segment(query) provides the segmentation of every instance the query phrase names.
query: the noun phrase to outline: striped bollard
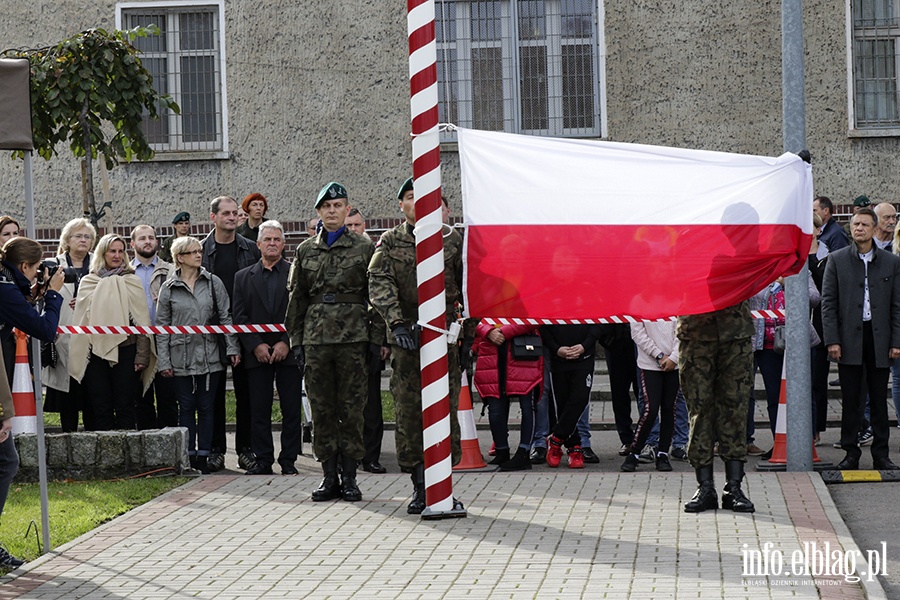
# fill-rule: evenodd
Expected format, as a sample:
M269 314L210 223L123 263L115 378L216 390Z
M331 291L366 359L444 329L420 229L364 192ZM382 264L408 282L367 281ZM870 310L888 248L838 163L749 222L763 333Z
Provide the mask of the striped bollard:
M449 386L446 336L438 332L447 328L441 211L441 193L436 54L434 0L408 0L409 71L411 95L411 119L416 228L416 253L419 311L419 321L438 330L423 328L420 339L420 358L422 385L423 434L426 494L426 507L421 516L426 519L466 516L465 510L453 510Z

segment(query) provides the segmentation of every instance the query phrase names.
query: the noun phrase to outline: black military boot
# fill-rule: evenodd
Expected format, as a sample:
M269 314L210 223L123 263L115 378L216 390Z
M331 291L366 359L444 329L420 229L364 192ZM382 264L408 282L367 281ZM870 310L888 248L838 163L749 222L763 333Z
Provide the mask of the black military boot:
M755 512L755 508L750 499L746 497L741 488L741 482L744 476L744 462L739 460L725 460L726 483L722 497L722 508L724 509L742 513L751 513Z
M685 512L694 513L702 512L706 510L718 508L718 499L713 478L713 465L708 465L703 467L695 468L696 476L699 486L697 490L690 501L685 504Z
M350 502L361 501L362 495L356 481L357 461L342 455L341 458L342 469L341 480L341 491L343 500Z
M426 507L424 464L420 463L413 468L411 478L414 489L414 495L412 500L407 507L408 514L421 514Z
M342 497L342 491L338 479L337 469L339 456L336 454L331 457L322 463L324 477L319 487L312 492L312 501L326 501L336 499Z

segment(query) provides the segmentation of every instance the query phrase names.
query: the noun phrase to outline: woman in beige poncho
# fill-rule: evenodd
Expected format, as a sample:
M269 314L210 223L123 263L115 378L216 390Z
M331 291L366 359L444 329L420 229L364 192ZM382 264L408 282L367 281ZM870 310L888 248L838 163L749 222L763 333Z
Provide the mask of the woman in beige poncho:
M151 383L155 372L155 350L148 335L99 334L95 335L72 335L68 364L70 375L84 386L86 407L92 414L94 430L135 429L135 404ZM144 287L127 260L125 239L116 234L107 234L101 238L92 258L90 274L81 280L75 307L74 324L84 326L151 325Z

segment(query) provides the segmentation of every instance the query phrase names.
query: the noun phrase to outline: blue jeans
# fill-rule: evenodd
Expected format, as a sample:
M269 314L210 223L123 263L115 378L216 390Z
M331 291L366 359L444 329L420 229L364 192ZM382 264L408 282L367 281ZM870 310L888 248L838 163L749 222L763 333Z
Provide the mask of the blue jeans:
M591 447L590 421L590 402L589 402L578 421L577 427L577 431L580 437L582 449Z
M508 433L508 426L510 406L511 402L517 399L520 405L522 417L521 422L519 447L529 451L534 435L534 393L529 393L524 395L499 398L488 398L488 408L489 420L493 441L497 450L509 450Z
M532 442L532 447L537 448L546 448L546 440L550 432L550 422L549 409L550 399L549 395L550 391L550 374L549 359L545 354L544 371L544 382L543 393L538 403L535 407L535 419L534 434Z
M18 470L19 464L19 459L12 434L10 434L4 442L0 443L0 514L1 516L7 498L10 486Z
M206 375L178 376L173 378L173 389L179 405L179 425L188 429L189 439L188 443L189 455L205 456L210 454L212 448L214 420L213 415L213 404L219 382L225 373L221 371Z

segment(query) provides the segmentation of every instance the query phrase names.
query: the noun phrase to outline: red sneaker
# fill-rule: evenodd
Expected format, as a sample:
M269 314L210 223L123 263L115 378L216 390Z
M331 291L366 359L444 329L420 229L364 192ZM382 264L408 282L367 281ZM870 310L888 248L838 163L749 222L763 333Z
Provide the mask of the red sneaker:
M492 444L488 452L489 456L495 456L496 451L495 447L495 443L492 443Z
M584 458L582 450L580 446L576 446L568 451L568 467L572 469L580 469L584 468Z
M559 466L560 464L563 452L562 447L563 441L551 434L547 439L547 448L546 461L548 466L555 468Z

